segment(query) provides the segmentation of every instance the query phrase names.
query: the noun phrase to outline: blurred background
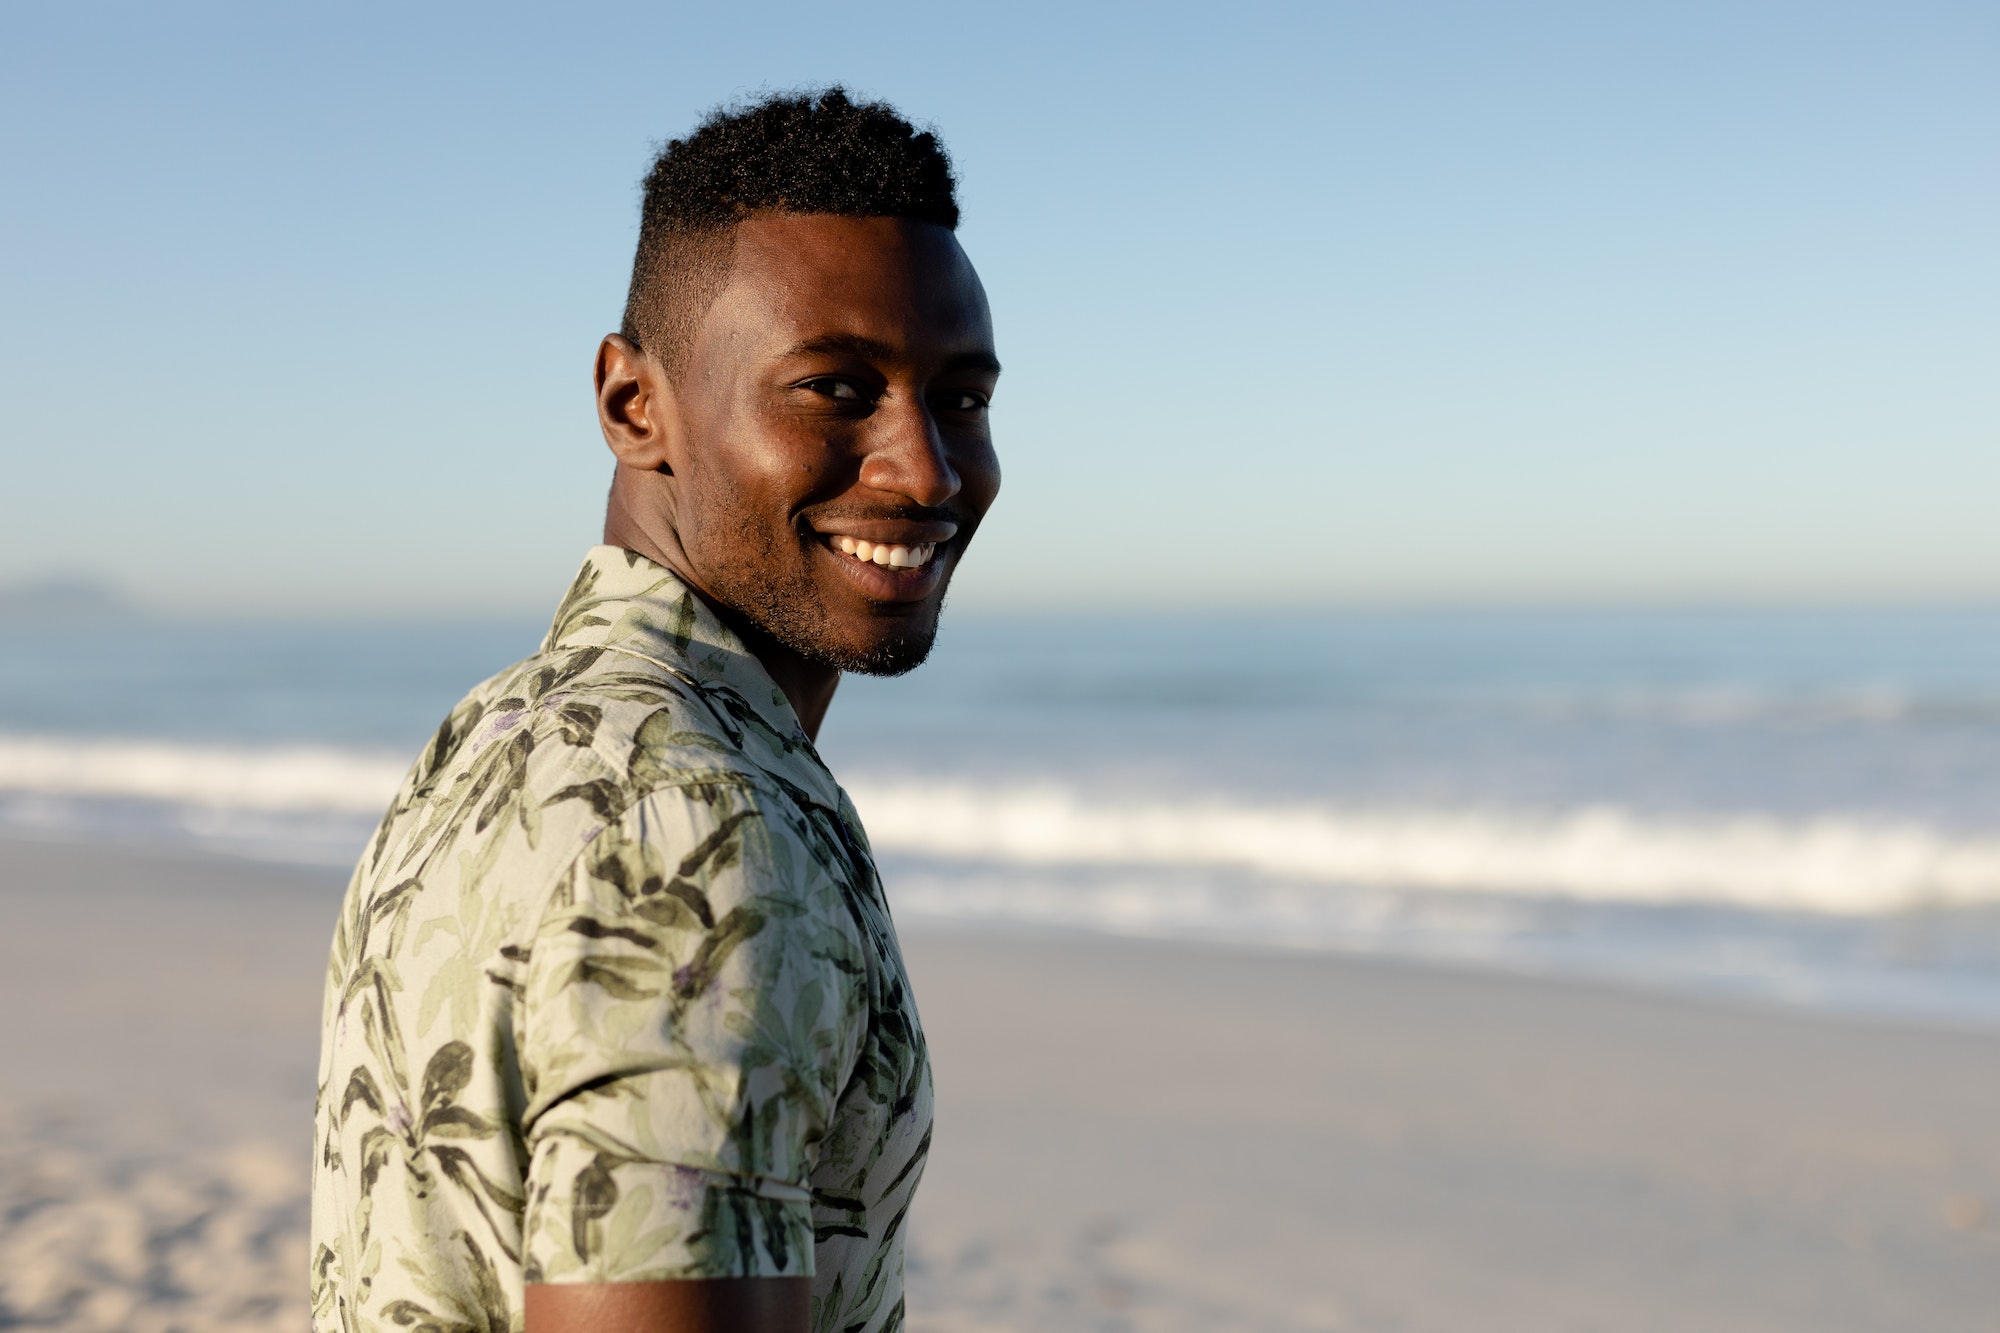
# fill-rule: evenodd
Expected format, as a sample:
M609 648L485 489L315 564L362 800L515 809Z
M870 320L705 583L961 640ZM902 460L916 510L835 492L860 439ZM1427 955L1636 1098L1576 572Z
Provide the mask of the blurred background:
M908 679L844 683L821 746L866 817L905 927L943 939L1165 940L1199 958L1410 959L1886 1031L1959 1034L1984 1056L2000 1014L2000 302L2000 15L1989 4L1762 3L1117 5L148 6L0 7L0 811L22 978L94 884L152 902L255 871L285 883L296 972L318 968L335 889L418 744L470 684L531 650L598 525L609 472L587 386L595 341L619 320L649 155L712 107L772 89L841 82L940 130L962 175L963 240L989 287L1006 373L994 412L1007 486L960 577L935 659ZM59 1058L43 991L21 991L15 1050L41 1052L0 1107L0 1250L40 1278L0 1279L0 1327L289 1327L269 1303L195 1309L149 1240L78 1277L75 1199L109 1199L172 1155L111 1157L57 1095L97 1076ZM1069 1274L1071 1302L988 1283L971 1314L933 1280L934 1310L969 1327L1166 1327L1173 1261L1147 1279ZM1383 1304L1379 1323L1300 1295L1263 1308L1214 1294L1174 1306L1192 1327L1512 1327ZM295 1225L293 1168L233 1165L200 1178L274 1238ZM1991 1252L1872 1272L1969 1313ZM1911 1308L1830 1304L1710 1327L1906 1327ZM1943 1182L1923 1217L1988 1237L1983 1189ZM1990 1139L1923 1150L1997 1183ZM45 1173L58 1140L74 1149L74 1188ZM1521 1327L1565 1327L1525 1295Z

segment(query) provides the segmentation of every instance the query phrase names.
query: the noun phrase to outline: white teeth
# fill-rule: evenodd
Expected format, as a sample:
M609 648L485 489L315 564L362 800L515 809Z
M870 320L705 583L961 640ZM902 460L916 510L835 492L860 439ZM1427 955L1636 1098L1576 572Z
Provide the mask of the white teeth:
M830 537L830 543L835 549L860 561L888 568L919 568L927 564L933 557L937 548L935 543L908 545L878 544L844 535Z

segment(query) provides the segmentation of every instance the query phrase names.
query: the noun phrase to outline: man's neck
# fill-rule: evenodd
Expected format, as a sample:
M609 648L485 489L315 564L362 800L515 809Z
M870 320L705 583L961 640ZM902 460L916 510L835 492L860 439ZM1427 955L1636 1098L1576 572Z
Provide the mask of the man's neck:
M840 680L840 670L808 659L781 644L707 593L691 574L677 542L670 531L660 541L619 504L616 487L605 525L604 543L635 552L669 569L741 638L789 702L808 738L815 741Z
M808 738L815 742L841 678L840 670L811 661L778 643L756 627L704 595L703 600L738 634L788 700Z

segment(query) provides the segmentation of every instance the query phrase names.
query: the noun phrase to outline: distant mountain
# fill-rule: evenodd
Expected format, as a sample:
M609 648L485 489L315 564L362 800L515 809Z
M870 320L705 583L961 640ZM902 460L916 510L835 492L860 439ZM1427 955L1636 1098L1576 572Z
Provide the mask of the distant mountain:
M130 599L114 587L102 581L82 576L51 576L37 579L0 583L0 624L94 621L127 618L139 613Z

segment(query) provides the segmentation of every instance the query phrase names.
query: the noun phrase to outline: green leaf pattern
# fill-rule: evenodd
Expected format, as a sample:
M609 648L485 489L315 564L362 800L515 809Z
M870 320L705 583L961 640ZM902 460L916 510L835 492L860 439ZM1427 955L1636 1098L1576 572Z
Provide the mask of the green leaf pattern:
M928 1057L887 905L858 819L769 678L728 628L665 569L623 549L592 550L539 653L473 690L422 753L353 876L330 957L316 1122L312 1286L315 1330L519 1331L524 1283L794 1275L814 1278L814 1333L872 1333L901 1327L904 1223L929 1144L932 1098Z

